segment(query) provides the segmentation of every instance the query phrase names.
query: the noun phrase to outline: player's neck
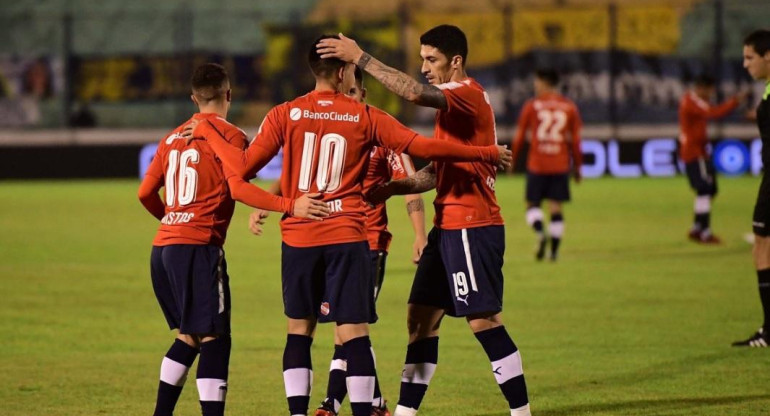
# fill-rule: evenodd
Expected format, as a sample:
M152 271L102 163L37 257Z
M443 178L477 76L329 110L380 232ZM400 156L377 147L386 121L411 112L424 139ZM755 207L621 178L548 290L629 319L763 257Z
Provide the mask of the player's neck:
M461 69L454 71L447 82L459 82L464 80L469 77L463 67Z
M537 96L540 97L544 97L552 95L556 93L556 89L552 89L548 88L550 89L545 89L537 93Z
M321 92L337 92L337 86L333 84L327 80L323 79L316 79L316 83L314 91Z
M199 113L202 114L215 114L219 116L224 119L228 118L227 117L228 109L217 106L202 106L200 107L199 108Z

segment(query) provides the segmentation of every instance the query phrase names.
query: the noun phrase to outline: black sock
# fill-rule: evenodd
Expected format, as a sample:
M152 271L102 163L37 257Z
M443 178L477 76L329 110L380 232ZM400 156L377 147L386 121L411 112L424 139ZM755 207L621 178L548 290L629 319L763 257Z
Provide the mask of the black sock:
M306 414L309 406L312 374L311 345L314 338L307 336L290 334L288 335L283 357L283 371L285 387L290 414L294 415L299 414Z
M344 352L348 364L347 371L347 380L350 402L353 416L370 416L372 409L372 404L375 380L375 364L370 340L368 336L361 336L348 341L343 344Z
M408 345L404 369L403 370L398 405L409 408L418 409L423 399L428 387L428 385L436 369L438 357L438 345L439 337L431 337L416 341Z
M708 213L705 213L695 214L695 223L699 230L702 231L708 230L710 227L710 213L706 212Z
M346 380L346 368L347 364L345 358L342 345L335 345L333 358L331 363L327 388L326 400L334 407L334 411L338 414L341 405L347 393Z
M556 258L564 230L564 218L562 213L556 213L551 215L551 221L549 226L550 230L551 252L551 257Z
M176 339L166 354L161 366L160 378L155 409L154 416L171 416L181 393L189 370L198 354L197 348L193 347L178 339Z
M380 388L378 377L376 373L376 368L375 370L375 382L373 399L372 406L375 407L381 408L385 405Z
M229 333L228 335L220 336L213 340L201 343L200 350L200 357L197 370L197 385L199 393L202 412L202 416L224 416L225 401L227 390L227 383L229 368L229 363L231 348L231 339Z
M759 291L764 317L763 327L765 333L770 332L770 269L757 270Z
M511 410L520 408L528 404L528 396L519 351L503 325L474 334L484 349L492 365L494 375L504 396L508 402Z

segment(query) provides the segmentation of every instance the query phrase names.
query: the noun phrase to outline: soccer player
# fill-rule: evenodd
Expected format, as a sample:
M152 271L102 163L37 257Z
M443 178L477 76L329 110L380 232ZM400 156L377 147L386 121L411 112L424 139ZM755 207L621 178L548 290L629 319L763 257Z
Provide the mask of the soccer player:
M153 244L151 259L151 273L154 291L170 328L178 330L178 335L162 361L154 416L171 416L181 392L189 369L198 355L197 383L203 416L224 414L231 342L230 337L230 303L229 282L223 248L227 230L234 208L234 202L230 194L257 207L305 216L313 211L321 218L328 209L326 205L307 196L295 201L269 194L225 173L210 147L203 140L189 143L181 137L182 125L162 140L139 189L138 197L147 210L161 222ZM206 121L223 133L226 144L234 149L246 147L246 136L242 131L225 120L231 99L228 76L224 68L216 64L205 64L195 69L192 79L192 99L200 109L193 119ZM158 192L165 185L165 199L161 199Z
M392 235L388 230L388 218L385 202L374 205L366 205L366 225L370 256L372 263L375 302L381 290L385 275L385 266ZM399 155L386 148L375 146L370 153L370 158L363 184L363 190L366 191L389 181L405 178L414 173L414 167L410 158L406 155ZM320 407L316 411L315 416L336 416L347 393L345 377L346 360L343 354L342 342L336 333L334 355L331 363L326 396ZM424 224L424 205L420 194L405 196L407 209L415 234L413 249L413 260L416 264L426 243ZM359 67L355 67L355 84L347 94L362 103L366 99L366 90L363 85L363 74ZM372 414L376 416L389 416L390 414L381 393L378 380L376 378ZM262 235L262 227L268 211L256 210L249 218L249 229L256 235ZM275 189L276 194L281 189Z
M721 240L712 233L710 226L711 203L717 192L717 183L714 166L708 147L707 124L708 120L722 118L734 110L742 100L742 96L738 95L717 106L712 106L710 102L715 90L715 80L706 74L695 78L694 87L682 97L679 108L680 140L679 156L685 164L686 173L691 187L696 193L694 205L694 222L689 234L689 238L696 242L707 244L718 244Z
M559 75L556 71L548 69L536 70L534 84L536 97L527 101L522 109L513 146L514 157L518 156L528 135L530 142L527 163L526 199L527 203L526 220L537 236L536 260L542 260L545 256L547 240L544 230L544 215L540 207L543 200L549 200L550 221L548 229L551 245L550 260L555 262L564 230L564 217L562 211L562 203L570 200L569 175L571 170L576 183L580 183L581 177L582 154L580 144L581 119L576 105L558 92Z
M442 162L435 162L407 179L391 182L370 195L373 200L381 200L390 195L416 193L436 188L434 229L429 233L428 243L420 260L409 299L408 326L409 338L399 400L393 416L412 416L416 414L436 368L438 357L438 339L440 324L444 315L464 317L491 361L493 373L507 401L512 415L530 415L528 399L519 351L502 324L504 231L503 222L494 192L496 173L494 164L471 162ZM335 57L356 64L398 95L416 104L437 109L434 137L444 146L457 143L488 145L497 142L493 109L484 88L466 74L467 41L463 32L455 26L441 25L429 30L421 36L422 72L429 84L421 84L409 76L384 64L362 50L353 40L340 35L340 39L324 39L317 47L323 58Z
M733 346L766 347L770 344L770 177L767 170L770 165L770 30L756 30L744 39L743 56L743 64L753 79L762 81L766 83L766 88L756 112L756 117L762 143L762 159L764 170L753 215L753 230L755 237L753 252L754 262L757 271L759 291L764 317L763 323L756 333L747 339L733 343Z
M284 380L290 414L305 415L308 409L312 372L310 349L317 322L335 322L347 362L347 387L354 416L371 416L374 390L375 366L369 335L368 323L376 321L373 296L374 291L366 233L362 182L372 145L380 145L401 153L432 159L484 161L493 165L499 163L510 164L510 152L500 145L468 146L452 143L440 146L408 129L387 114L345 95L354 83L354 66L337 59L322 59L316 51L315 43L329 36L323 36L311 45L308 60L316 81L316 88L306 95L273 108L265 118L256 137L245 152L228 144L206 119L190 127L192 136L205 138L225 164L240 175L260 169L283 147L284 155L280 189L283 196L294 197L310 192L320 192L332 213L321 222L284 217L281 222L283 240L282 251L282 281L285 312L288 318L288 333L284 356Z

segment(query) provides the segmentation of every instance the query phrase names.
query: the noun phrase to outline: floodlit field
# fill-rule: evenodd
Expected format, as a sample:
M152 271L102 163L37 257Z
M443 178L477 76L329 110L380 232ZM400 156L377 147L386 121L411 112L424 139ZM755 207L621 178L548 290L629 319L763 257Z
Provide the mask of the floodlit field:
M713 228L726 242L718 247L701 247L685 240L691 220L692 198L684 179L590 180L573 189L574 202L565 209L567 230L559 263L536 263L533 259L534 238L524 223L523 179L502 177L496 186L507 224L505 323L522 352L533 416L602 415L770 415L770 350L731 349L730 342L750 335L760 324L760 309L749 246L742 238L750 229L752 207L758 185L757 178L720 178L721 193L714 206ZM160 363L172 339L152 293L149 277L150 244L157 224L134 197L139 181L0 182L0 334L0 399L3 415L151 415ZM226 247L233 294L233 346L227 407L229 415L287 415L281 369L285 322L282 311L279 269L280 245L276 216L272 217L265 237L252 237L246 229L247 207L238 207ZM439 366L422 407L420 415L507 415L508 411L483 351L462 320L446 319L442 328ZM390 202L394 240L379 308L381 320L372 330L383 391L394 407L406 345L405 304L414 269L408 260L412 238L402 198ZM311 407L323 398L332 345L331 326L320 326L313 348L315 379ZM199 414L195 382L190 376L176 413L185 416Z

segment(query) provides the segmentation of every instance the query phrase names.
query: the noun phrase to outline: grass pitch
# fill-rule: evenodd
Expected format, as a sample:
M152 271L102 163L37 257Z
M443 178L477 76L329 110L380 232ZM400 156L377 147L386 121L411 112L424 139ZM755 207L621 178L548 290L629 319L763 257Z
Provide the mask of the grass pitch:
M760 325L761 314L749 247L742 234L750 232L752 208L759 180L755 178L720 178L721 193L714 205L713 228L726 242L714 247L697 246L685 239L692 217L692 197L684 179L593 179L573 188L573 202L565 208L566 232L559 263L536 263L533 259L534 236L524 223L523 179L517 176L498 180L498 195L507 224L506 283L504 321L522 353L533 413L538 416L597 415L765 415L770 413L770 350L731 349L730 342L748 336ZM4 295L0 307L0 398L3 415L151 415L160 363L172 339L152 293L149 276L150 246L157 224L134 197L139 181L0 182L0 288ZM233 297L233 347L227 407L229 415L287 415L281 370L285 328L280 292L280 239L274 214L263 237L252 237L245 228L249 208L238 206L226 247ZM463 320L446 319L442 327L439 366L419 414L488 416L509 414L484 354ZM406 345L405 304L414 270L408 259L412 237L402 198L390 201L391 229L395 236L379 306L381 320L372 330L383 391L394 407ZM331 326L320 326L313 348L315 379L311 407L323 398L332 345ZM178 407L178 415L199 415L194 377L190 377Z

